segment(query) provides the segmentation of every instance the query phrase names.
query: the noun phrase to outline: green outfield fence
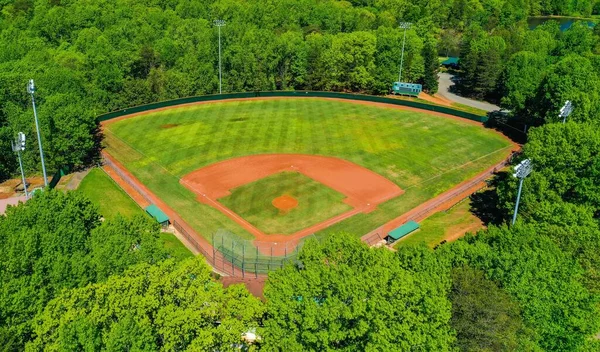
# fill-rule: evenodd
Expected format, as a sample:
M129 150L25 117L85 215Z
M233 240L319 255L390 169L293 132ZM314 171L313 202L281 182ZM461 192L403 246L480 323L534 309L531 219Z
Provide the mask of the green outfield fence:
M415 108L452 115L483 123L487 122L488 117L475 114L447 107L422 103L418 102L377 96L336 92L302 91L271 91L267 92L248 92L210 95L190 97L171 100L136 106L111 112L98 116L98 121L101 122L126 115L185 104L233 99L248 98L273 97L309 97L332 98L361 101L365 101L390 104Z

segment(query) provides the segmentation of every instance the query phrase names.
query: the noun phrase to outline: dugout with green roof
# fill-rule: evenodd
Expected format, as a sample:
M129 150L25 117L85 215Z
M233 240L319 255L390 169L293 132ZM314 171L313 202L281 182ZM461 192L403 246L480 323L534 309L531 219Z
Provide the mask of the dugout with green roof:
M169 217L159 208L154 204L152 204L144 209L144 210L160 224L164 226L168 225L169 221Z
M388 233L388 236L391 241L392 242L396 241L417 230L420 228L419 224L414 221L410 221Z

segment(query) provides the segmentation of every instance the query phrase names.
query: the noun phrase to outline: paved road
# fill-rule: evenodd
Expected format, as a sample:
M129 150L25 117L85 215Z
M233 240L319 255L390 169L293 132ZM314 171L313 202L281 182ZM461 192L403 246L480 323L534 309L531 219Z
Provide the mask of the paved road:
M491 111L500 110L498 106L485 102L462 97L450 92L450 87L455 83L452 81L453 75L446 73L441 72L437 74L439 78L439 83L438 94L443 97L451 101L483 110L487 111Z

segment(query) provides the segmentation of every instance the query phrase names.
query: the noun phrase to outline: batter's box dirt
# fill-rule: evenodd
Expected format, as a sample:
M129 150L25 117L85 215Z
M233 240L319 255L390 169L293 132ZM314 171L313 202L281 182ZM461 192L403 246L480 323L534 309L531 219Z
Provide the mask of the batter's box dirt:
M268 154L235 158L216 163L189 173L180 180L182 184L197 194L200 202L213 206L238 223L254 235L257 241L284 242L296 241L359 213L367 213L374 210L379 204L401 195L404 191L388 179L368 169L348 161L337 158L311 155L291 154ZM300 173L342 194L346 197L343 202L349 205L351 209L333 217L290 234L266 234L243 217L224 205L218 200L230 195L232 190L244 185L252 183L275 174L286 172Z

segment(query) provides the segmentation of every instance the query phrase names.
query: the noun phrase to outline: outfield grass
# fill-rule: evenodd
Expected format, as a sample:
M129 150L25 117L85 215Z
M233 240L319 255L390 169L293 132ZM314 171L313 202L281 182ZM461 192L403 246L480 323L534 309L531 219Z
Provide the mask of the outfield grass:
M107 150L127 167L133 174L181 215L188 223L209 240L218 229L224 229L237 233L241 238L250 239L254 237L216 209L198 202L195 195L178 182L181 177L194 170L228 158L265 153L293 153L321 155L342 158L372 170L394 182L406 191L403 195L381 204L378 209L368 214L359 214L327 229L323 233L344 230L359 236L501 161L510 145L506 139L492 131L459 120L393 108L371 106L342 101L301 98L220 102L174 108L118 121L106 126L105 131Z
M346 195L344 195L298 172L282 172L233 189L229 195L218 200L266 234L291 234L345 212L353 208L342 202ZM272 203L274 199L284 195L291 196L298 201L297 207L282 214Z
M447 211L437 213L426 219L420 223L420 230L397 242L394 246L396 248L407 245L413 245L423 243L430 247L434 247L444 240L447 236L451 236L464 231L474 232L483 227L482 221L470 212L470 201L466 199Z
M100 214L106 219L111 219L115 217L119 214L125 217L130 217L134 215L144 213L140 207L119 187L113 181L102 169L94 168L90 171L81 182L79 186L78 191L84 194L95 204L99 207Z

